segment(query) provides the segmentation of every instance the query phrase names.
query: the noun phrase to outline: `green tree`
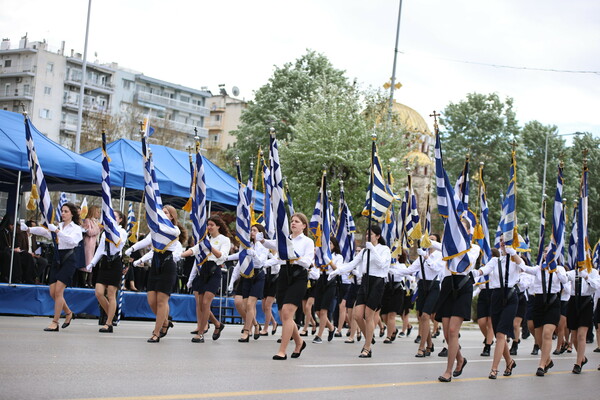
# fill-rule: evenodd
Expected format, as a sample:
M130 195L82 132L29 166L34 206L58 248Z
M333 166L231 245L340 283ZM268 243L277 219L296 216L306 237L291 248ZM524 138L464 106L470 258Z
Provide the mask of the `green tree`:
M267 83L256 92L254 101L250 102L241 117L239 129L233 132L237 139L237 143L229 152L229 157L233 158L238 155L243 165L248 165L249 161L256 156L258 147L268 148L268 127L274 127L278 133L280 140L293 140L296 135L297 114L304 105L313 101L316 92L326 86L333 86L342 89L347 89L351 87L342 70L335 69L326 56L308 49L305 54L293 62L286 63L281 67L275 67L274 73Z

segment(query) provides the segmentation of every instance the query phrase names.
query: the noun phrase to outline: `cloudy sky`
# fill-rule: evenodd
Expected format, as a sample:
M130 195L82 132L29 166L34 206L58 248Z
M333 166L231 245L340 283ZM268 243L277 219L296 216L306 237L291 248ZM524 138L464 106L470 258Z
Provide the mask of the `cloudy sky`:
M348 76L365 86L379 87L391 78L399 0L307 0L299 1L263 0L192 1L176 0L93 0L87 59L112 62L156 78L196 88L206 86L216 93L218 84L240 87L240 96L251 100L254 91L266 83L275 66L292 61L311 49L325 54L336 68L346 70ZM398 101L412 107L424 116L462 99L470 92L491 93L514 97L517 116L521 124L533 120L558 127L561 135L583 130L600 137L600 2L596 0L452 0L403 0L397 75L404 87L395 95ZM14 48L26 32L30 40L45 40L57 50L64 39L67 48L83 53L87 0L0 0L0 36L11 39Z

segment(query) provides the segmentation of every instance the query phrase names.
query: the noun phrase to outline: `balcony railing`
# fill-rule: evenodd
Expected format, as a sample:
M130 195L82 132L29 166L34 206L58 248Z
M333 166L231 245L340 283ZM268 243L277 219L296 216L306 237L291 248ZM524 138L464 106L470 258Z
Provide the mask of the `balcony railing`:
M36 65L26 65L28 66L20 65L17 65L9 67L4 67L0 66L0 74L6 77L15 76L35 76L36 69Z
M138 92L136 96L138 101L153 103L159 105L180 110L192 112L199 115L206 117L210 116L210 112L207 107L201 106L195 104L183 102L178 100L167 97L161 96L155 94L144 92Z
M85 84L86 88L99 89L100 91L104 91L108 93L113 93L114 89L114 85L110 82L106 83L101 83L93 81L86 80ZM65 79L65 83L68 85L73 85L77 86L81 85L81 77L74 77L70 76Z
M156 124L159 128L163 127L180 132L183 132L194 136L194 128L197 128L198 134L200 138L208 138L208 131L206 128L188 124L176 121L163 119L164 118L151 118L151 126L153 123L153 121L157 121Z
M77 122L75 121L61 121L60 125L60 129L67 131L71 131L76 132L77 130Z
M9 91L4 90L0 92L0 99L7 100L33 100L34 93L34 89L30 88L29 90L25 90L17 88Z

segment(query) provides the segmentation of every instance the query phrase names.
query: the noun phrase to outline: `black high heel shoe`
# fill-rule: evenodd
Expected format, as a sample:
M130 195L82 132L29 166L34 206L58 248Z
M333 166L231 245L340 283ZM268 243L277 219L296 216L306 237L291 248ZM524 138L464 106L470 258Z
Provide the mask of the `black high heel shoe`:
M249 342L250 335L248 330L244 329L243 328L243 332L247 332L247 336L244 338L240 338L239 337L238 342L242 343L245 342Z
M44 331L49 332L58 332L59 330L59 328L58 321L53 320L52 322L56 324L56 326L57 327L53 328L48 327L44 328Z
M161 338L166 336L170 328L174 327L173 323L169 320L168 324L165 328L163 325L164 330L165 329L164 333L161 328L160 335Z
M65 318L69 317L70 315L70 318L68 322L65 320L65 321L62 325L62 329L64 329L68 327L74 318L74 315L72 311L71 313L65 316Z
M158 343L160 340L160 336L157 335L153 333L152 337L146 341L149 343Z
M261 335L260 333L261 329L261 325L259 324L257 324L254 329L255 329L255 331L253 335L254 340L258 340Z
M275 335L276 331L277 331L278 323L274 321L273 328L271 334L274 335Z

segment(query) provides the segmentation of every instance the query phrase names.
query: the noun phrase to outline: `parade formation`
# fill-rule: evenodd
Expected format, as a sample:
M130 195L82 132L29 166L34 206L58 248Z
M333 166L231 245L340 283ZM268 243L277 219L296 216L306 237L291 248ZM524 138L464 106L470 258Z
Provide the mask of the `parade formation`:
M126 269L149 265L147 301L155 317L155 326L146 342L160 345L174 325L169 316L169 298L177 283L176 262L191 257L194 263L187 285L196 299L197 328L192 332L192 343L204 343L210 320L214 327L211 340L218 340L226 325L211 313L212 300L220 294L223 264L228 260L237 262L227 288L234 293L236 307L244 322L238 342L246 343L270 334L275 335L281 324L279 345L271 359L278 361L301 357L308 344L309 329L315 345L346 336L345 344L365 338L357 358L377 357L373 344L378 340L387 345L413 330L404 318L400 332L395 319L406 317L416 302L418 337L415 357L423 359L435 353L433 340L442 331L445 347L438 355L447 357L446 367L438 377L439 382L450 382L461 375L469 362L460 349L461 324L472 319L472 299L477 296L477 319L483 335L483 356L492 356L489 379L512 375L517 365L514 357L527 330L535 338L533 353L540 356L535 375L542 377L555 365L551 357L572 347L577 356L571 372L579 375L588 358L585 352L588 333L600 322L600 246L591 247L587 227L589 170L584 156L577 207L568 233L563 198L563 167L559 163L549 245L545 246L545 201L541 209L540 245L536 258L519 228L517 213L517 158L514 146L500 220L493 241L490 236L483 162L479 169L477 202L470 202L469 155L456 184L452 185L444 166L442 147L435 111L435 193L434 200L443 225L442 232L432 232L429 194L418 202L409 177L404 195L397 195L379 157L376 136L372 137L370 180L362 214L367 219L362 241L358 239L353 214L344 200L344 185L341 181L338 207L334 207L328 185L327 171L323 171L318 197L311 218L293 208L292 196L285 188L276 132L271 128L268 158L260 151L256 165L251 165L248 180L243 181L241 164L237 163L239 189L235 228L231 230L220 217L207 212L203 159L198 141L190 160L190 183L190 198L186 207L192 227L192 240L186 251L188 233L173 206L163 204L149 141L149 122L141 127L145 187L143 197L148 233L147 237L127 247L126 216L112 208L110 184L110 160L103 131L101 233L95 254L85 269L99 269L94 293L107 318L99 333L116 333L118 292L123 293ZM54 303L54 317L44 331L57 332L72 325L74 315L64 296L65 288L71 285L77 266L74 249L83 238L79 209L70 202L60 207L61 222L56 224L55 212L33 141L29 119L25 113L24 121L32 183L30 209L37 205L41 218L36 228L20 223L20 230L49 239L54 249L48 288ZM260 300L265 317L263 327L256 317ZM263 196L263 210L255 211L255 197ZM427 203L424 217L419 216L419 202ZM274 302L279 312L280 322L270 312ZM141 249L151 249L144 256L135 256ZM122 261L123 257L135 259L132 263ZM554 353L554 338L559 339Z

